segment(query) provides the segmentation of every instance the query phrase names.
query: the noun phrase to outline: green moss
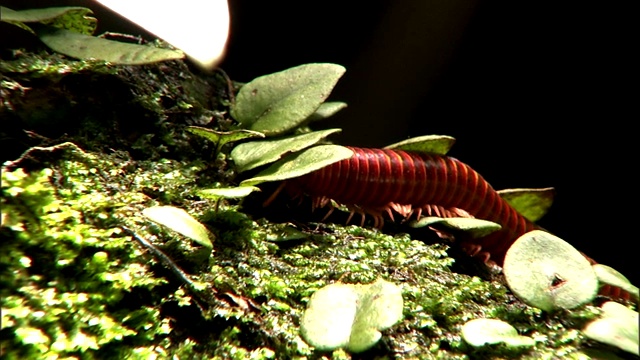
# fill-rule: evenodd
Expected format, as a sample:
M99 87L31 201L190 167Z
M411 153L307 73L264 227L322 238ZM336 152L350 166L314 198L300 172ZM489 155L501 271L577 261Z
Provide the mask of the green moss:
M152 275L134 245L119 229L100 226L99 213L106 200L90 191L74 192L75 199L57 196L51 182L53 170L48 168L28 175L20 169L2 173L3 209L2 233L4 238L0 258L3 271L2 282L3 332L14 334L2 344L7 354L14 358L38 358L56 355L71 356L83 353L101 356L109 354L126 356L129 352L113 348L113 344L125 341L136 343L143 347L158 344L156 337L171 330L167 320L158 322L159 311L150 305L124 309L125 298L140 290L147 291L165 283L164 279Z
M2 234L6 240L1 243L3 334L12 334L2 345L13 358L48 355L101 357L108 356L143 358L153 353L161 357L268 358L320 356L300 338L298 324L311 293L332 282L369 283L380 277L402 286L405 305L403 322L384 332L383 341L374 347L373 352L428 358L464 358L470 354L527 358L575 354L585 341L576 329L599 313L591 307L561 314L547 314L518 302L502 284L449 271L454 259L447 257L447 246L440 244L429 245L406 234L389 235L355 226L322 225L302 239L278 242L268 241L279 227L264 220L254 221L231 203L216 203L195 197L197 174L203 171L204 164L172 161L140 162L130 168L108 156L86 153L69 143L58 146L57 156L46 168L26 174L21 168L2 172L3 209ZM203 261L194 256L199 247L189 240L162 230L139 215L145 206L169 203L187 209L216 235L212 257ZM480 317L502 318L524 334L538 340L538 346L531 352L516 352L497 345L473 351L460 339L460 328L467 320ZM189 275L193 288L171 275L155 257L134 241L122 227L132 230L164 252ZM340 349L330 356L347 357Z
M56 81L60 80L66 75L85 71L89 71L100 74L115 74L118 70L113 67L109 67L106 62L93 60L75 61L68 59L61 55L50 55L45 53L35 54L27 54L16 52L14 60L0 61L0 72L7 74L19 74L28 75L30 79L47 78Z
M66 61L74 64L73 75L111 81L131 78L134 89L128 92L136 106L117 107L120 97L99 93L97 97L74 97L81 104L71 110L85 120L69 128L55 122L69 114L70 108L51 107L37 114L48 124L69 133L68 142L48 140L57 146L33 147L17 161L6 163L2 170L2 223L0 227L0 295L2 303L2 347L7 358L79 357L86 358L188 358L279 359L283 358L348 359L352 356L343 350L326 353L317 352L300 338L298 325L312 292L332 282L369 283L381 277L403 288L404 320L383 333L383 340L363 356L375 354L389 358L458 359L481 358L578 358L589 344L577 329L600 313L596 307L586 306L570 311L548 314L520 303L501 282L451 272L453 261L445 244L429 244L405 234L390 235L356 226L311 224L311 228L295 227L306 236L283 239L276 236L288 226L250 217L231 200L214 201L197 196L198 189L237 184L224 147L220 153L181 130L183 125L195 123L213 112L203 105L205 96L213 96L217 105L225 102L223 89L182 94L174 75L164 77L168 64L152 67L98 67L79 70L82 64L49 55L41 68L0 61L0 70L12 66L0 89L11 96L0 113L12 119L30 116L20 85L57 93ZM510 323L522 334L538 341L533 351L514 351L498 345L474 350L461 341L460 330L465 321L480 317L498 318ZM142 208L157 205L172 205L183 209L207 226L215 236L211 257L202 258L199 245L150 222L141 215ZM133 118L145 120L132 131L114 131L113 120ZM167 256L171 266L139 240L143 239ZM79 80L81 91L95 82ZM216 126L221 131L230 124L221 120ZM19 122L17 128L38 131ZM56 85L39 87L38 77L44 77L43 84ZM104 117L105 109L112 109L114 114ZM179 61L175 69L187 70Z
M184 130L184 126L214 123L220 128L228 128L229 122L221 119L220 112L224 112L228 87L227 80L221 72L204 78L194 76L184 62L177 61L156 65L134 66L116 66L101 61L87 60L72 60L61 55L49 53L42 49L32 52L19 49L7 52L0 62L0 93L3 99L0 105L0 115L7 123L0 131L3 139L11 144L3 160L13 159L45 137L54 139L63 135L86 150L102 152L107 148L128 153L138 159L187 158L217 161L210 146L201 139L188 135ZM41 137L25 137L23 130L29 130Z

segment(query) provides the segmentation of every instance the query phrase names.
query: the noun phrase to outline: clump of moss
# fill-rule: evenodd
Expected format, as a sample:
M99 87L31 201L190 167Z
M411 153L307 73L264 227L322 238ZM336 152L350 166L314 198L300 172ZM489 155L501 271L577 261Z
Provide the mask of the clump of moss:
M7 122L0 133L9 146L2 160L13 159L32 146L47 146L56 143L54 139L61 137L73 141L85 150L102 151L108 148L127 152L136 159L195 158L197 152L201 158L210 158L212 151L203 140L188 135L183 130L185 126L212 124L221 129L230 125L221 115L228 101L229 81L222 71L206 77L198 77L191 72L185 62L175 61L143 66L116 66L97 60L72 60L61 55L45 51L31 52L16 50L4 53L0 63L0 94L4 100L0 104L0 114ZM33 136L26 136L23 130L29 130Z
M114 356L121 357L156 353L168 344L162 340L170 330L169 319L158 321L160 311L150 304L140 304L135 298L150 295L150 291L166 282L163 278L153 276L140 251L120 229L102 225L110 220L103 208L111 202L101 194L93 191L78 191L88 183L76 183L69 196L56 197L56 190L51 183L55 170L46 168L27 175L22 169L2 172L3 211L0 262L3 269L1 293L3 313L3 350L12 358L39 358L55 356L66 357L83 354L92 354L96 357ZM136 344L128 349L114 345L124 343Z

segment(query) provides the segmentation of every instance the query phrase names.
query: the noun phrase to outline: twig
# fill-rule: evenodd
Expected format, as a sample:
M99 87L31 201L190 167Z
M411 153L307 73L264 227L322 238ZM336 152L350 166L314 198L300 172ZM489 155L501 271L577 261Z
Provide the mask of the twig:
M123 230L134 238L138 242L146 248L166 267L177 276L180 280L186 284L190 292L197 297L199 301L207 304L209 303L202 293L190 278L172 259L146 239L140 236L126 226L120 226ZM198 304L198 305L203 312L202 306ZM212 289L211 291L215 293Z

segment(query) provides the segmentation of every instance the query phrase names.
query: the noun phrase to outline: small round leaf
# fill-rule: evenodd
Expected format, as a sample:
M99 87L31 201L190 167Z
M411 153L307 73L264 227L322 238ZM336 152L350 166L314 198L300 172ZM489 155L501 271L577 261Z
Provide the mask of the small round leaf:
M503 343L511 347L531 347L535 345L535 340L529 337L519 335L514 327L504 321L496 319L474 319L464 324L461 331L463 339L469 344L475 347L481 347L487 344L492 344Z
M368 349L378 342L382 335L380 331L388 328L392 326L402 319L403 301L401 290L397 285L383 280L379 280L374 283L369 285L361 285L356 287L359 297L359 305L353 325L347 349L353 352L361 352Z
M242 86L231 109L231 115L248 129L262 132L269 136L283 134L297 127L313 114L327 98L339 79L347 71L344 67L336 64L322 63L317 63L298 66L279 72L259 77Z
M322 287L312 295L307 308L303 315L301 322L301 335L309 344L320 350L332 350L338 348L344 347L348 344L351 333L351 329L356 315L358 295L354 290L353 285L337 283Z
M506 280L510 288L523 302L546 311L552 311L558 309L571 309L590 301L595 297L598 287L597 278L589 262L579 251L563 240L549 233L539 230L534 230L523 235L515 241L506 253L503 267Z
M381 337L380 331L390 327L402 319L403 303L400 287L381 279L371 284L365 285L332 284L317 290L311 298L307 309L303 315L301 323L301 335L309 344L321 350L332 350L338 348L346 348L352 352L361 352L367 350L378 342Z
M639 322L640 318L638 312L630 309L616 302L606 302L601 307L603 311L602 317L591 322L583 330L584 334L591 339L614 346L640 357L640 339Z

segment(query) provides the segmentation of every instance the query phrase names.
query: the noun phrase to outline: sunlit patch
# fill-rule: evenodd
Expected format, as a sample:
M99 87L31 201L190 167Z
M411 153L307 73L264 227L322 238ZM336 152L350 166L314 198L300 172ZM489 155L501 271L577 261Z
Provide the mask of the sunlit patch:
M183 0L169 4L152 0L96 0L133 22L185 52L191 60L204 70L213 70L224 57L229 30L229 12L226 0L211 0L207 1L195 0Z

